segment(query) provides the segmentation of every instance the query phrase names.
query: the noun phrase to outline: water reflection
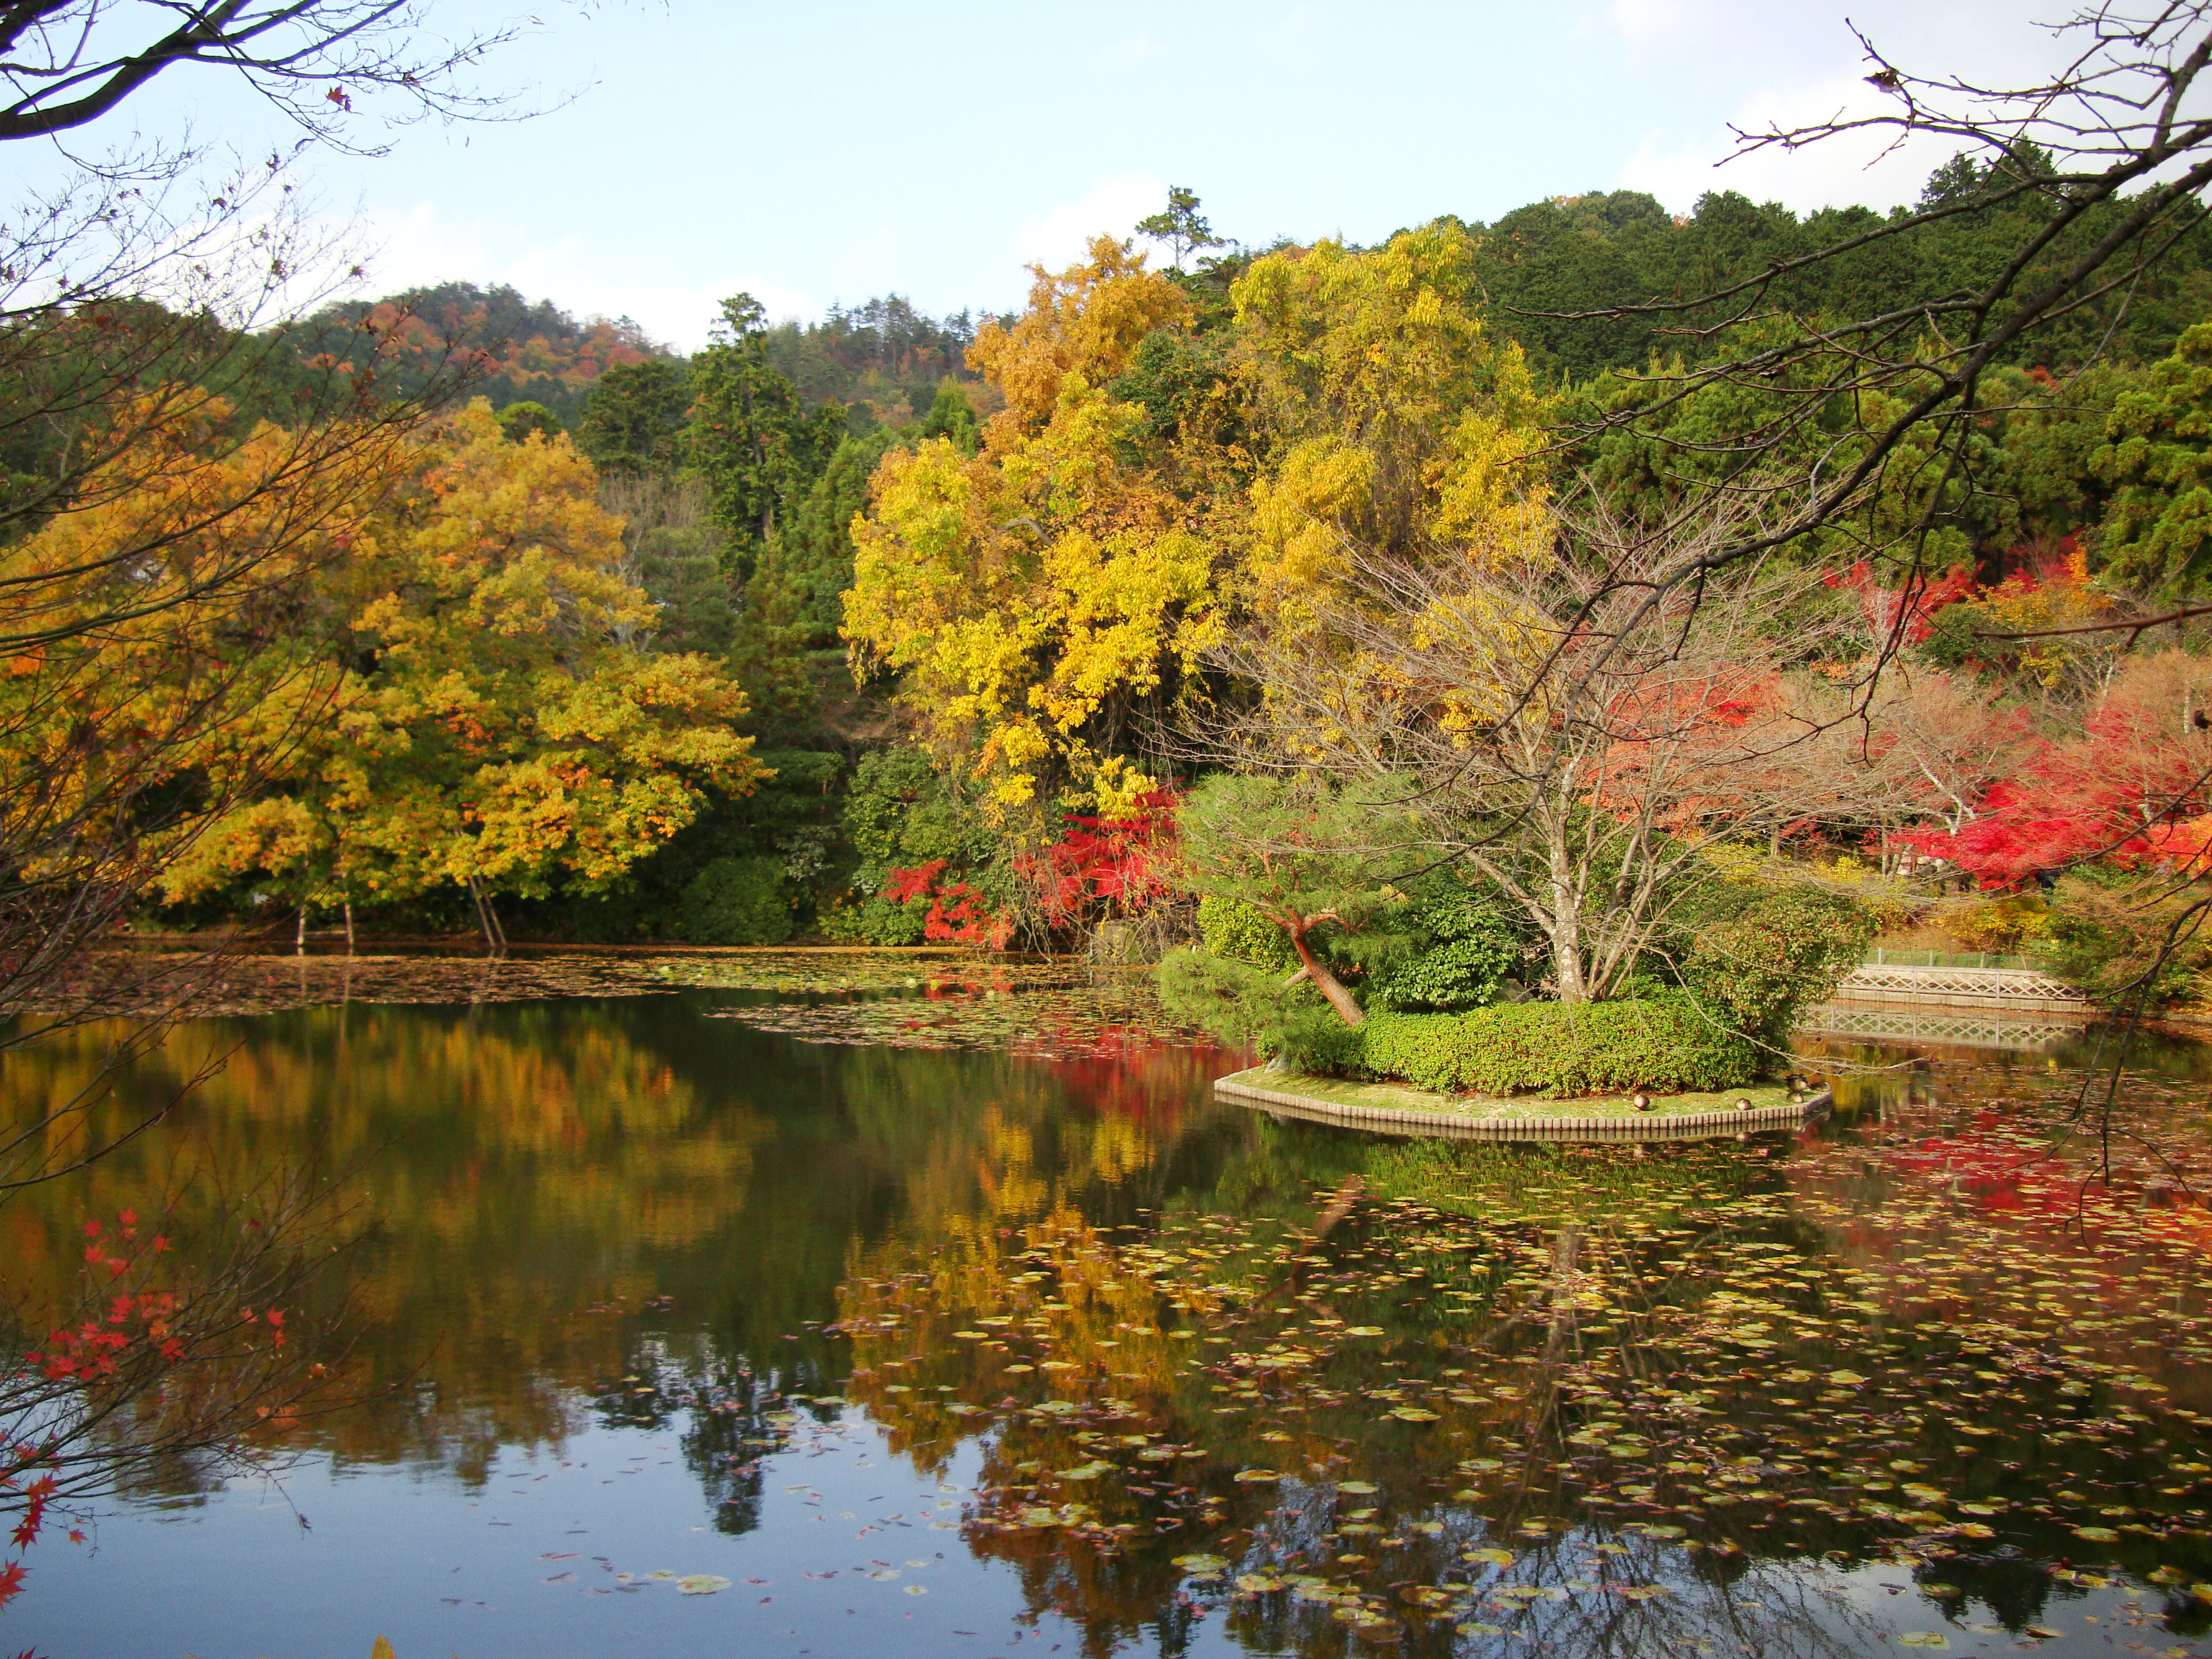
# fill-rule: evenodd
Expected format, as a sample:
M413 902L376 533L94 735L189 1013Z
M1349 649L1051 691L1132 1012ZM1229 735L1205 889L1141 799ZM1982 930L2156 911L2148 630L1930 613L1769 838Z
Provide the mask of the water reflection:
M863 1538L920 1524L965 1571L964 1606L1005 1574L1030 1625L1108 1650L1844 1654L1921 1634L1962 1648L2036 1642L2090 1615L2159 1644L2203 1634L2212 1599L2207 1521L2205 1212L2159 1169L2203 1165L2203 1048L2154 1042L2130 1102L2136 1144L2112 1186L2093 1183L2067 1103L2098 1039L2078 1030L2024 1047L1882 1048L1838 1032L1808 1037L1807 1052L1855 1064L1822 1133L1739 1144L1577 1150L1382 1140L1221 1106L1205 1085L1239 1059L1131 1036L1075 1060L811 1043L707 1014L730 996L497 1006L323 1008L191 1027L129 1077L109 1111L119 1124L220 1053L227 1063L164 1133L9 1209L9 1272L35 1287L69 1281L77 1219L279 1164L313 1164L351 1201L357 1410L303 1427L303 1443L347 1468L433 1470L455 1506L513 1480L574 1480L579 1529L599 1511L572 1465L616 1443L669 1448L702 1524L733 1551L794 1548L788 1487L888 1456L923 1486L958 1486L963 1512L853 1510ZM11 1062L4 1085L18 1107L88 1075L101 1040L92 1031ZM532 1650L522 1626L479 1626L466 1642L428 1621L422 1636L473 1654ZM726 1623L669 1643L725 1651ZM807 1579L861 1571L820 1556ZM564 1568L527 1593L570 1594Z

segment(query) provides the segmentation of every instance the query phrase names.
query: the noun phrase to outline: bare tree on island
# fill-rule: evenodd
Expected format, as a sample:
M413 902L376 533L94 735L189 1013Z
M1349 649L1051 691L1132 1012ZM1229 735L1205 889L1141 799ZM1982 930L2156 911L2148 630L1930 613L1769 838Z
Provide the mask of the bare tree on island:
M1558 550L1464 550L1419 562L1353 550L1348 596L1319 606L1308 629L1254 629L1216 659L1223 669L1261 688L1262 702L1214 733L1214 754L1255 770L1320 771L1355 791L1371 817L1409 820L1388 872L1370 851L1376 882L1450 863L1495 890L1545 944L1551 988L1566 1003L1605 999L1632 972L1686 896L1721 873L1710 854L1719 842L1763 842L1806 819L1861 817L1901 787L1890 767L1857 746L1835 719L1838 693L1802 665L1827 650L1849 650L1855 621L1817 577L1767 562L1712 578L1703 592L1650 609L1644 598L1739 528L1723 520L1674 543L1653 541L1595 511L1578 522L1559 519Z

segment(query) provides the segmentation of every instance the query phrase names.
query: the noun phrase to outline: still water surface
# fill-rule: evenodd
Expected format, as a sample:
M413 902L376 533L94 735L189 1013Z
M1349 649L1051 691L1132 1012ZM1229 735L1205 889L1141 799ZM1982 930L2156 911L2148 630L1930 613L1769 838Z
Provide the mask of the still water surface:
M84 1547L41 1542L27 1594L0 1619L0 1646L67 1659L355 1659L379 1632L416 1655L1621 1654L2212 1651L2212 1401L2207 1218L2173 1174L2205 1166L2205 1049L2156 1044L2128 1115L2160 1155L2121 1142L2112 1184L2081 1183L2094 1148L2063 1134L2067 1094L2096 1059L2083 1034L1942 1047L1808 1036L1807 1054L1840 1076L1838 1115L1814 1133L1665 1149L1509 1149L1368 1139L1216 1103L1209 1081L1243 1062L1149 1022L1142 995L1121 979L1024 1000L1021 985L952 984L855 1004L726 989L463 1006L330 1006L194 1024L129 1080L140 1101L224 1056L168 1127L7 1212L8 1270L33 1282L71 1271L76 1224L226 1172L305 1163L341 1175L359 1241L343 1257L359 1407L310 1423L282 1484L212 1482L185 1468L106 1506ZM9 1098L35 1098L90 1062L92 1040L9 1065Z

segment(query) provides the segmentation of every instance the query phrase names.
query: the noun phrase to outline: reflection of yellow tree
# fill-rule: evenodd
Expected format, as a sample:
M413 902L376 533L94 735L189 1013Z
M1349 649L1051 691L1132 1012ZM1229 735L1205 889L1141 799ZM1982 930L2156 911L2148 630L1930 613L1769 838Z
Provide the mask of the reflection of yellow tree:
M625 1333L617 1321L579 1316L586 1304L648 1294L658 1286L657 1255L696 1246L743 1208L764 1121L750 1112L706 1112L692 1087L609 1022L574 1007L495 1010L316 1009L258 1027L254 1042L220 1022L188 1026L119 1081L112 1098L70 1132L96 1138L166 1101L212 1060L223 1062L161 1133L143 1138L76 1177L19 1198L6 1217L14 1271L40 1293L58 1291L75 1266L71 1230L79 1214L132 1207L159 1212L171 1194L191 1218L210 1218L224 1192L276 1166L311 1166L337 1182L357 1237L344 1269L361 1334L354 1352L356 1384L374 1393L410 1384L387 1405L329 1418L307 1432L340 1455L381 1460L435 1450L477 1468L501 1443L556 1439L569 1426L571 1390L623 1365ZM5 1110L20 1114L92 1077L106 1034L94 1030L15 1058L7 1074Z

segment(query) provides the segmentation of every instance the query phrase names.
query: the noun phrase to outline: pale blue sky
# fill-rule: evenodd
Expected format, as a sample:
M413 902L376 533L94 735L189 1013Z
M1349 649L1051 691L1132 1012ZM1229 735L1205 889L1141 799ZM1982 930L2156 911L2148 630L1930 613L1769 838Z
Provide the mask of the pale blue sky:
M1867 173L1865 153L1815 153L1715 171L1730 120L1819 117L1869 93L1844 14L1914 67L1972 68L1991 81L2050 64L2055 52L2033 0L1478 0L1258 4L1127 0L1117 4L730 3L728 0L644 0L581 12L550 3L541 31L487 65L487 81L577 94L541 118L513 125L412 129L382 160L310 159L306 177L334 220L358 214L373 244L371 292L445 278L504 281L580 313L630 313L659 337L696 346L722 295L747 288L782 316L896 289L930 312L1018 305L1028 258L1066 262L1093 231L1126 232L1175 182L1197 189L1217 229L1249 241L1337 234L1364 240L1446 211L1486 221L1537 197L1624 185L1650 190L1678 212L1717 185L1803 207L1846 197L1882 205L1911 196L1937 154L1908 155ZM251 99L206 76L140 116L148 127L185 107L204 135L234 132L247 144L274 130ZM441 19L499 18L513 6L441 0Z

